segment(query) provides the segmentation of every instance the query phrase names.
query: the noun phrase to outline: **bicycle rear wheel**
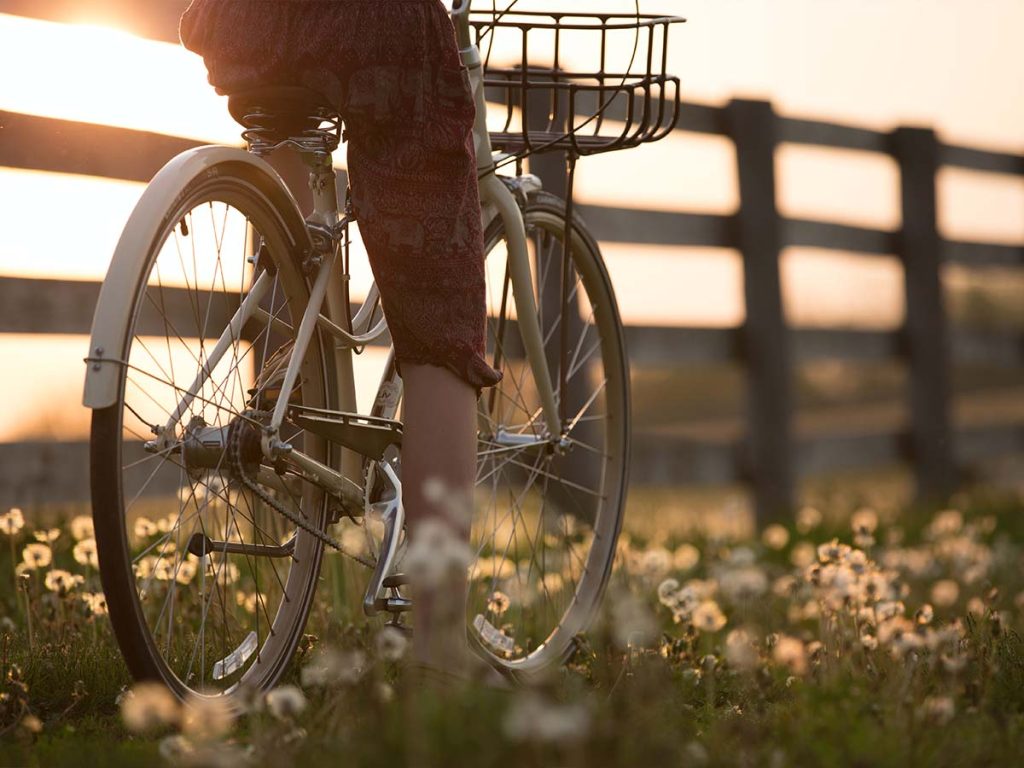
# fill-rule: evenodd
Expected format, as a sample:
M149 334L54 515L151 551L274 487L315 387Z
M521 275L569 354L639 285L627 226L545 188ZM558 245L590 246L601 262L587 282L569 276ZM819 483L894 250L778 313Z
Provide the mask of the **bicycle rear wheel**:
M285 518L272 504L281 505L321 530L328 519L325 494L296 476L261 464L259 431L276 396L269 370L291 342L308 302L309 290L299 262L309 243L301 216L271 177L244 163L222 162L183 182L171 209L163 212L156 238L137 245L142 278L133 288L135 309L124 332L124 348L107 352L122 362L118 402L94 412L91 439L92 499L101 576L116 637L134 678L161 680L182 699L190 695L231 696L246 688L264 691L276 683L291 660L307 618L321 563L323 543ZM332 378L324 349L315 338L304 359L296 402L319 408L331 407ZM225 329L258 280L264 280L260 314L233 332ZM327 464L328 448L322 440L286 425L281 438ZM242 483L235 464L243 454L258 491ZM221 360L215 360L215 347L224 333L231 342ZM152 215L144 197L132 217Z
M598 609L612 566L623 512L629 456L629 380L623 333L613 289L595 240L577 219L568 266L564 271L565 203L548 193L531 194L524 215L544 346L558 401L563 401L563 428L568 449L563 456L550 441L532 441L544 432L537 387L519 335L511 282L507 271L508 255L503 221L495 220L485 234L488 318L487 345L489 362L505 376L495 388L485 389L479 399L478 466L471 545L477 558L471 567L467 615L471 642L487 661L511 674L527 677L564 662L574 647L574 638L588 628ZM392 362L384 376L374 414L395 418L402 389ZM561 306L563 271L568 275L566 306Z

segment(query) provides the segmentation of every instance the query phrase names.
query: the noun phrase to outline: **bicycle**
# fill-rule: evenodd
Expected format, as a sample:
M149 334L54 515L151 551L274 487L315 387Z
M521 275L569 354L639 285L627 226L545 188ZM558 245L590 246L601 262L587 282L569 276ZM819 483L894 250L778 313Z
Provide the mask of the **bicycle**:
M332 154L341 141L341 119L319 94L299 88L270 88L229 96L229 110L243 126L247 149L206 145L172 159L149 184L125 227L100 293L90 341L84 401L93 411L91 435L92 498L101 577L116 637L133 678L160 680L182 699L195 695L236 697L276 685L294 654L307 621L326 547L346 553L371 570L362 610L398 623L411 607L402 566L406 548L400 465L402 387L391 349L370 413L357 414L353 356L388 337L375 284L357 309L349 297L351 216L339 208ZM678 80L664 73L665 56L649 52L644 73L605 73L606 36L624 28L667 48L668 28L681 19L603 14L472 14L465 0L451 14L477 103L476 139L486 243L489 360L505 379L478 399L478 469L467 616L473 646L490 664L522 679L564 662L595 615L611 571L626 493L629 456L629 377L623 330L611 282L595 239L573 213L571 188L576 157L659 139L674 126L679 110ZM263 158L283 146L297 151L309 166L315 211L304 219L290 191ZM529 152L564 150L570 159L567 202L545 192L538 177L522 173L522 160ZM575 31L602 35L600 72L580 74L559 66L559 39ZM512 68L484 68L482 40L500 31L522 35L523 62ZM556 39L554 67L527 65L528 37L539 31ZM507 96L503 130L488 132L485 90ZM335 536L340 522L357 532L361 548ZM623 129L607 130L614 110ZM514 161L515 177L496 173Z

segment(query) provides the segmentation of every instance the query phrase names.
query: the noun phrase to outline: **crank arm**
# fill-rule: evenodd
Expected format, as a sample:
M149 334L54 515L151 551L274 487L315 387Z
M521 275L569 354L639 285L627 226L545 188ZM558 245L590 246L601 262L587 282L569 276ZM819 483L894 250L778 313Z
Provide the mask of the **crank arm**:
M190 538L186 550L200 558L212 554L234 554L250 556L277 558L291 557L294 552L295 544L295 536L283 545L255 545L236 542L214 541L201 532L196 532Z

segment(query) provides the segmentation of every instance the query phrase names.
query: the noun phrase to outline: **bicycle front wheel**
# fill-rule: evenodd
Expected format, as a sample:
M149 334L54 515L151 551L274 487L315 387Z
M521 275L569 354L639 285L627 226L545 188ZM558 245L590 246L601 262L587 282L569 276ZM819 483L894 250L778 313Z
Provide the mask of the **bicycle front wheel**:
M137 244L141 278L133 287L134 310L124 331L124 348L107 353L121 364L118 402L94 412L91 437L92 498L101 577L116 637L133 677L162 681L183 699L191 695L231 696L245 689L263 691L279 680L297 645L310 608L322 556L322 542L290 521L275 505L322 530L327 518L325 494L283 468L266 466L259 448L260 430L274 404L279 375L310 297L300 261L309 241L298 209L283 210L281 188L268 175L244 163L220 162L191 179L184 179L171 209L162 212L155 239ZM302 361L300 385L292 401L317 408L330 408L331 368L316 338ZM326 464L330 458L324 441L286 425L281 437ZM259 309L244 324L239 309L259 283ZM133 217L153 215L144 195Z
M513 673L532 674L564 662L574 647L574 638L589 627L598 609L612 568L623 512L629 461L629 377L623 330L612 285L597 244L577 218L566 261L565 201L543 191L529 198L524 217L542 338L559 412L562 443L535 441L545 430L535 373L526 361L508 268L509 256L503 222L495 221L486 233L488 352L494 366L504 371L503 381L481 396L476 505L472 539L476 560L472 568L468 613L471 637L491 662Z

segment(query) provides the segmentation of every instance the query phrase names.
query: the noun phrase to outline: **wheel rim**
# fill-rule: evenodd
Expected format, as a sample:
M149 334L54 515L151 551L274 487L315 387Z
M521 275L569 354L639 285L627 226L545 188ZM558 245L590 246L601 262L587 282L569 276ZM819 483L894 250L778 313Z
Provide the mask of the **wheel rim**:
M121 503L115 528L99 542L102 571L127 580L128 605L110 605L115 625L134 627L118 632L121 644L143 642L150 660L144 675L160 677L179 693L226 694L247 686L264 689L278 678L290 658L307 615L323 547L240 483L224 455L203 461L181 447L187 428L226 429L232 421L259 422L258 415L240 416L244 410L267 411L272 388L256 381L265 364L287 339L289 331L252 320L205 381L160 453L142 450L142 441L154 439L150 427L166 424L202 366L207 367L211 349L256 276L250 254L273 266L272 286L263 302L264 310L295 329L308 296L305 282L291 260L292 246L270 204L255 186L236 180L214 180L199 184L172 215L153 248L147 282L139 287L135 317L122 359L126 361L118 419L119 441L115 471ZM261 491L319 527L325 519L323 495L292 477L276 482L263 470ZM316 342L304 360L300 394L303 404L326 407L326 368ZM295 430L282 436L310 455L326 460L324 443ZM288 557L225 551L232 544L279 546L293 547ZM197 534L220 544L194 547Z
M501 430L514 435L541 435L540 401L513 322L515 313L506 271L507 253L502 239L490 237L487 257L488 351L491 360L502 361L504 380L480 398L481 433L472 545L477 558L470 574L471 581L468 611L472 636L495 662L525 673L562 661L571 648L573 636L585 630L596 612L610 568L619 529L625 476L628 387L618 314L608 280L592 240L579 234L573 240L567 305L575 309L562 340L561 299L564 220L557 207L528 209L525 219L542 335L558 402L560 395L563 342L566 350L565 424L571 425L568 435L570 451L564 456L538 448L518 449L497 437Z

